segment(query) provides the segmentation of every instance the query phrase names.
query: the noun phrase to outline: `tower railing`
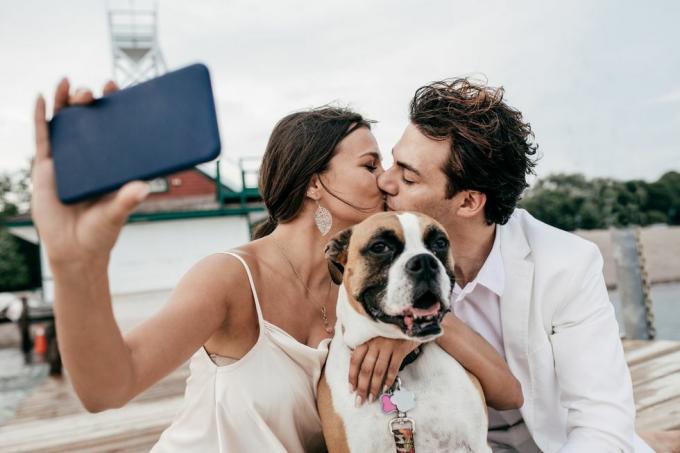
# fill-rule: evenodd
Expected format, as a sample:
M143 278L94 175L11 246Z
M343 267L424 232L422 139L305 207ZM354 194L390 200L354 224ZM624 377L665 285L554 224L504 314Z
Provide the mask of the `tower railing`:
M119 3L114 7L109 3L108 19L111 42L114 77L119 86L126 87L163 74L167 69L160 47L158 39L158 16L156 4L147 2L141 7L136 7L134 1L128 1L126 7Z

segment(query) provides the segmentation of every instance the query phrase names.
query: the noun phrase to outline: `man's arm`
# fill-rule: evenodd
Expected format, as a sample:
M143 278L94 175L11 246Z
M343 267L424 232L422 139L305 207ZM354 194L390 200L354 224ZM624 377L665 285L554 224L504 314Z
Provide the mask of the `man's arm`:
M523 404L523 398L521 385L511 372L505 361L495 349L481 336L464 322L449 312L442 321L443 335L435 340L439 345L443 349L479 380L485 395L486 401L489 406L498 410L519 409Z
M435 340L442 348L480 381L487 405L498 410L519 409L523 404L523 397L521 385L511 372L505 361L487 341L460 319L449 313L442 320L443 335ZM373 401L379 394L383 384L391 385L396 377L405 357L418 346L418 342L377 337L357 347L352 354L348 379L351 386L357 393L357 405L366 400Z
M592 244L582 272L576 272L570 287L576 291L567 295L563 304L556 309L552 321L553 330L551 338L556 374L560 390L560 401L567 410L567 443L561 448L560 453L601 452L632 452L635 412L630 373L625 360L612 304L609 299L602 271L602 257L596 246Z
M480 381L487 405L497 410L518 409L523 405L523 397L521 385L497 351L482 337L453 314L447 314L442 321L443 334L436 341L442 348ZM371 402L380 394L383 384L391 385L396 377L404 359L419 343L412 341L376 337L357 347L352 353L348 378L351 388L357 392L357 405L367 400Z

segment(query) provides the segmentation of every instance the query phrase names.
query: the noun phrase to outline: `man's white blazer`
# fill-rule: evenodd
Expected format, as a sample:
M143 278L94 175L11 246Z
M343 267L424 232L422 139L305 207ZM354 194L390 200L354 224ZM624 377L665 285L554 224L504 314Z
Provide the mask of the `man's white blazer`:
M500 305L505 354L511 370L522 385L525 401L520 411L529 430L540 449L545 452L582 453L633 452L635 411L630 373L625 360L613 307L609 299L602 271L603 260L596 245L577 236L549 226L537 220L524 210L517 209L507 224L498 227L505 274L505 287Z

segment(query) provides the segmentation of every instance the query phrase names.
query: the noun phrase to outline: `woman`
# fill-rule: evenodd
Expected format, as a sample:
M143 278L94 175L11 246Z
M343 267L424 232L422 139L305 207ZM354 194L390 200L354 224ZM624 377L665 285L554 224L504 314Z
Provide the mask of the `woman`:
M383 209L383 199L375 180L382 170L378 148L369 123L356 113L340 108L325 108L288 115L277 124L269 140L261 168L260 189L270 216L256 234L257 239L229 253L212 254L195 264L180 281L161 311L123 337L113 316L106 272L110 253L127 218L148 192L147 184L136 181L101 199L67 206L57 200L43 98L37 98L35 117L37 150L33 170L32 213L54 275L55 311L62 355L77 394L87 409L93 412L120 407L191 357L191 376L187 382L185 406L170 428L164 432L153 451L315 451L324 449L321 428L315 406L316 386L325 358L334 323L338 287L331 283L323 253L324 245L333 234ZM365 399L367 388L382 384L386 369L396 369L415 344L398 340L375 339L358 349L355 371L361 369L360 393ZM479 376L490 404L508 408L517 398L506 390L518 385L500 358L489 355ZM68 80L62 80L56 89L54 112L70 104L86 104L94 100L91 92L82 89L70 96ZM116 89L111 81L104 88L105 94ZM379 363L383 369L372 373Z

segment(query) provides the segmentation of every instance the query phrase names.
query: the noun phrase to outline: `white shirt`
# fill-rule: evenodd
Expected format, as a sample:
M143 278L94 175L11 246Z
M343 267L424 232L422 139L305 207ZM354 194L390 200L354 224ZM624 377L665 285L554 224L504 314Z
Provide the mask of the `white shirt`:
M505 275L500 247L500 233L496 227L494 242L488 256L476 277L462 288L456 283L451 295L453 313L478 333L497 350L500 355L505 359L500 310L500 301L505 285ZM488 407L489 429L513 425L523 419L519 410L498 411Z

